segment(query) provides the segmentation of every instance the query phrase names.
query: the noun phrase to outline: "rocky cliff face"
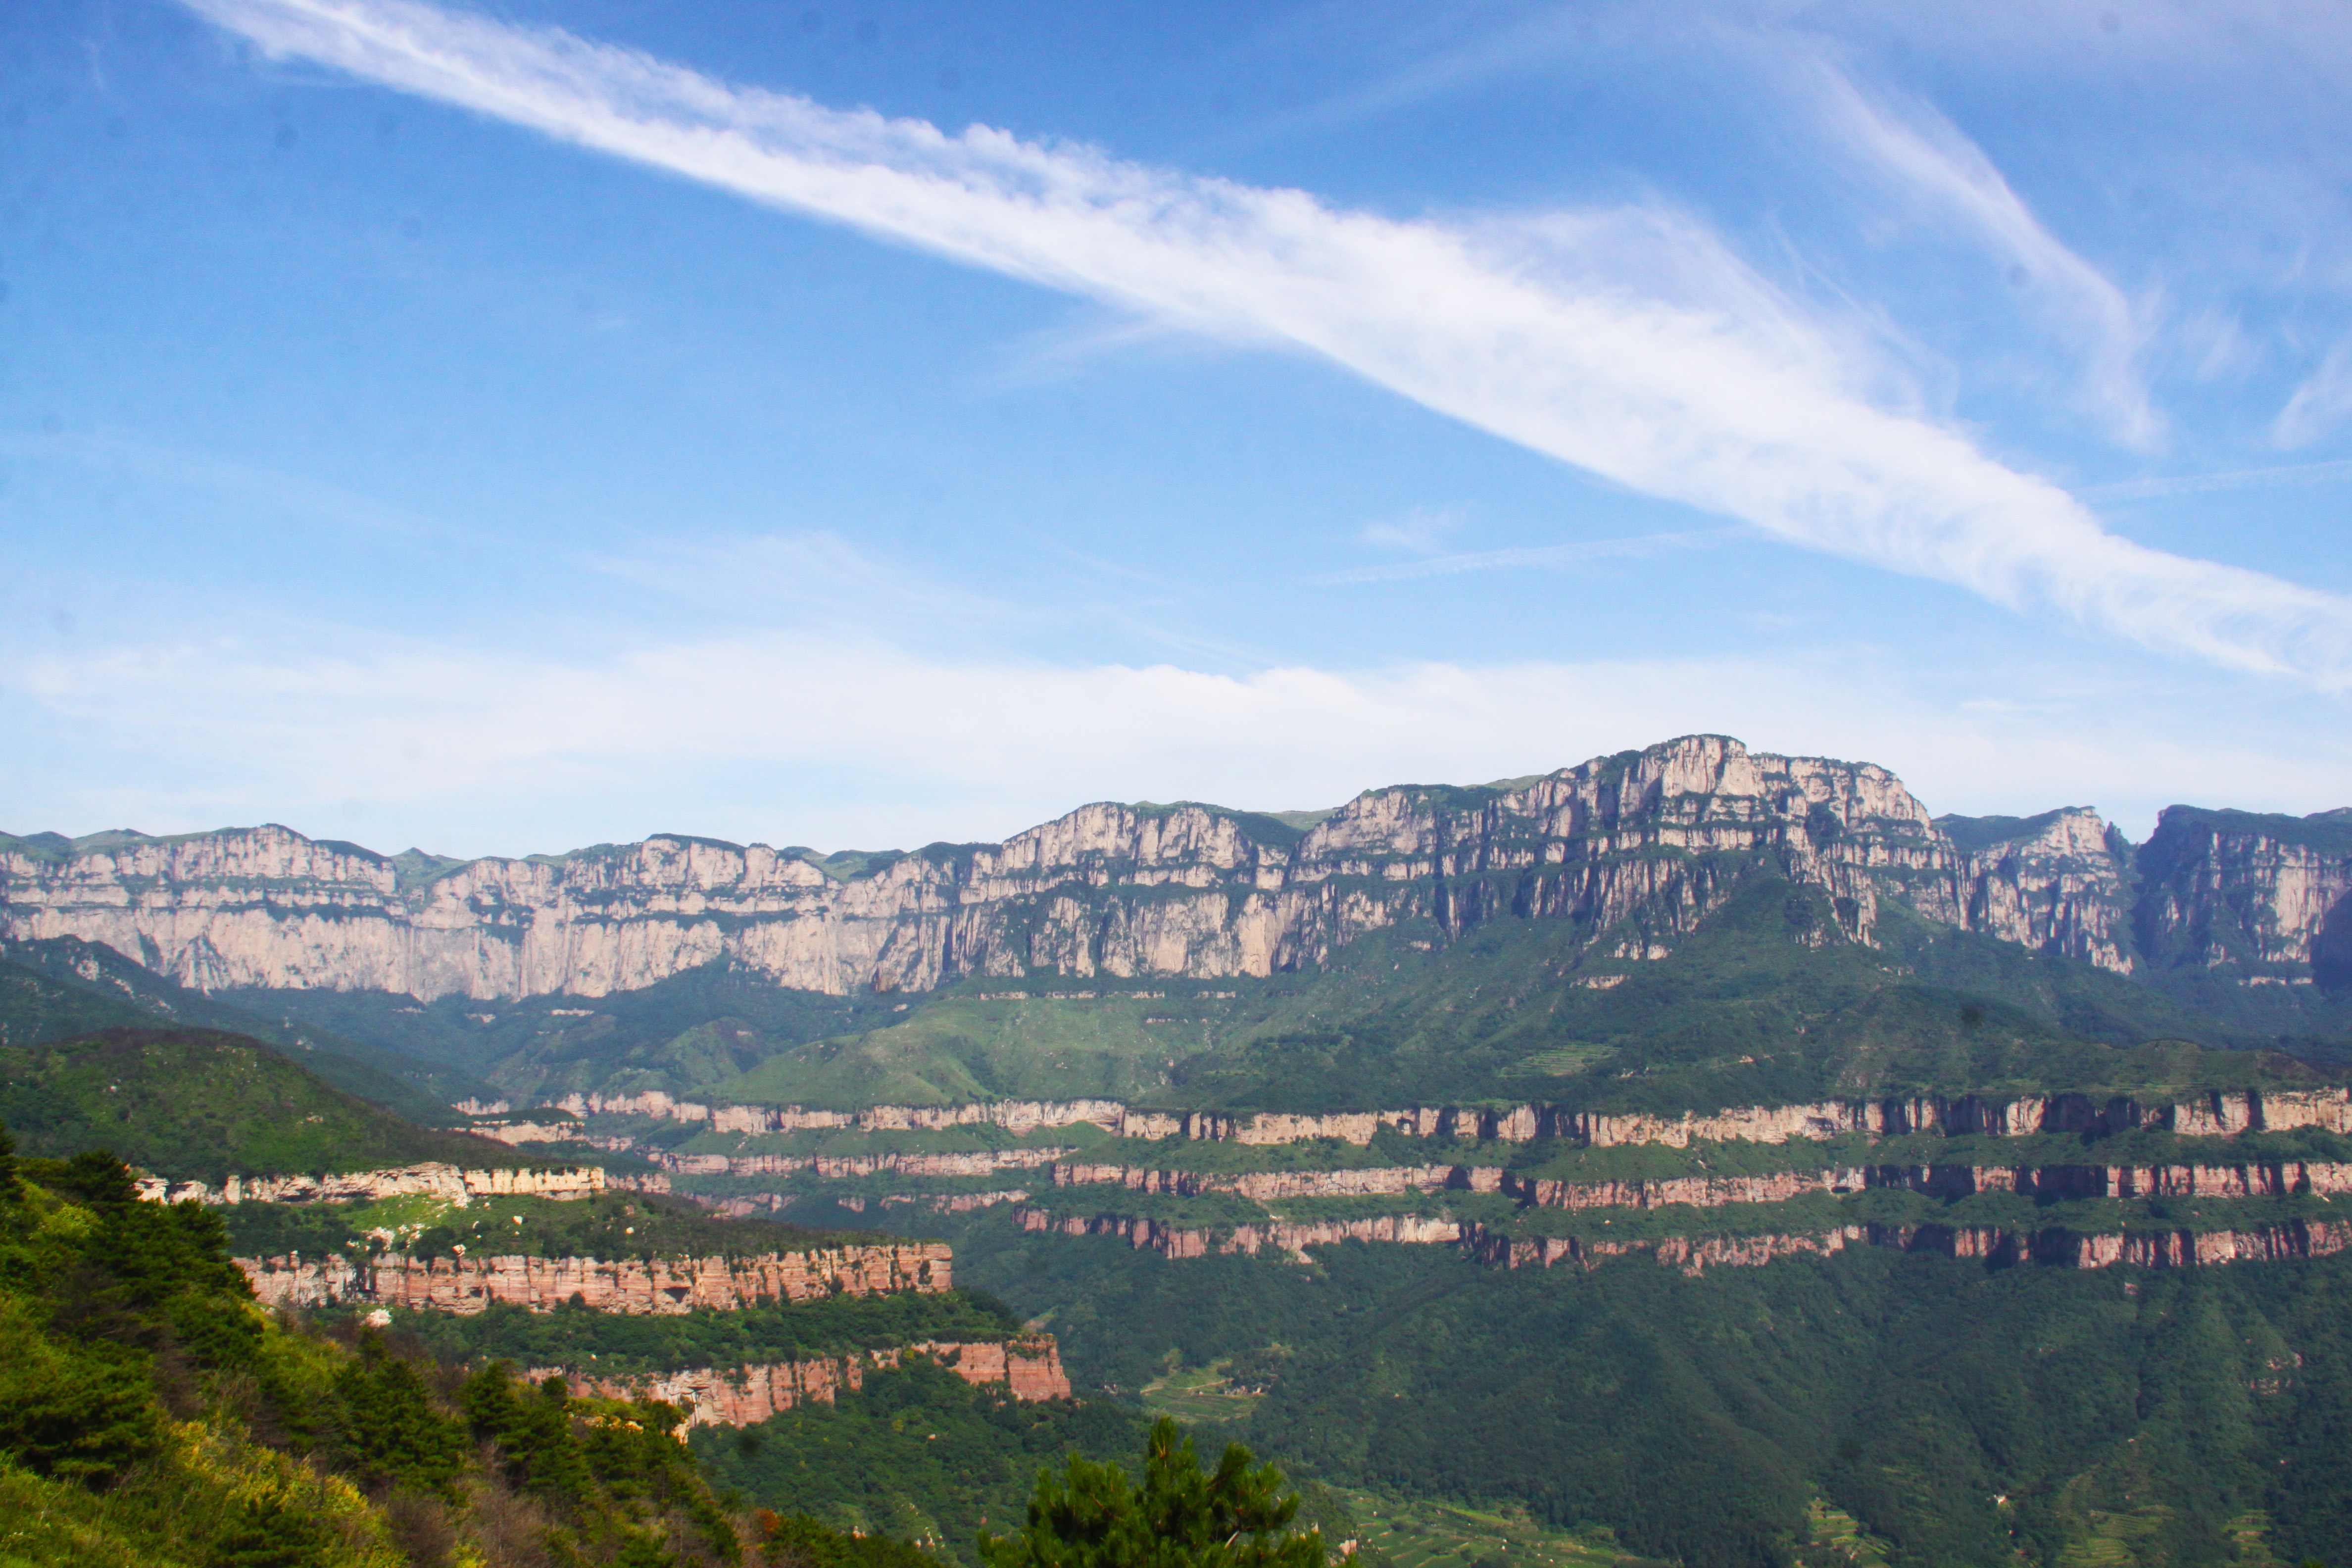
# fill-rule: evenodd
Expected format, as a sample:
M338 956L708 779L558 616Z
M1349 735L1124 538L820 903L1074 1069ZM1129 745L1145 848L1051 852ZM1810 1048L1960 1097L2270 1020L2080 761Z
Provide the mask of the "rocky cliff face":
M899 1129L968 1124L989 1119L985 1113L1017 1106L1016 1131L1091 1122L1123 1138L1155 1141L1177 1138L1270 1146L1320 1139L1366 1146L1383 1126L1414 1136L1486 1142L1559 1138L1594 1147L1650 1143L1685 1148L1694 1142L1741 1141L1775 1143L1855 1132L1886 1136L1916 1131L2005 1136L2036 1132L2112 1132L2148 1127L2192 1136L2311 1127L2352 1133L2352 1091L2340 1087L2302 1090L2211 1091L2178 1102L2080 1095L1948 1095L1823 1101L1663 1115L1565 1110L1541 1102L1478 1106L1425 1106L1332 1114L1167 1112L1129 1108L1115 1101L985 1102L950 1108L877 1106L860 1112L804 1111L796 1107L709 1106L654 1095L569 1103L624 1107L632 1113L657 1112L723 1131L754 1134L817 1126ZM935 1157L949 1162L931 1169L895 1162L924 1158L908 1155L840 1157L841 1174L897 1168L908 1173L962 1174L1042 1163L1066 1151L1008 1150L983 1155ZM728 1156L727 1171L749 1173L812 1168L813 1156ZM685 1156L676 1168L721 1171L720 1165L691 1166Z
M426 1163L394 1169L313 1175L245 1176L232 1173L218 1188L202 1182L170 1183L156 1177L142 1178L137 1186L142 1200L173 1203L194 1201L209 1205L234 1205L246 1202L290 1204L365 1202L395 1195L428 1194L463 1208L476 1197L524 1195L565 1200L588 1198L605 1189L605 1173L599 1167L466 1170L442 1163Z
M805 1171L825 1179L851 1179L882 1173L920 1177L961 1177L993 1173L999 1170L1029 1168L1046 1164L1072 1152L1066 1149L1013 1149L940 1153L888 1152L835 1156L782 1154L740 1155L656 1153L652 1156L679 1173L741 1176L783 1174Z
M2340 811L2305 818L2175 807L2167 810L2137 861L2142 888L2134 914L2135 938L2147 963L2158 969L2221 969L2249 984L2352 985L2352 820Z
M1353 1197L1450 1191L1500 1192L1507 1190L1508 1177L1502 1168L1442 1164L1243 1173L1204 1173L1145 1166L1072 1163L1053 1165L1049 1174L1055 1186L1115 1185L1136 1191L1194 1197L1212 1193L1230 1193L1258 1202L1301 1198Z
M574 1368L536 1368L529 1375L537 1380L561 1372L575 1392L604 1397L661 1400L688 1411L687 1425L751 1426L799 1405L834 1402L842 1393L858 1390L870 1372L898 1366L911 1354L934 1358L973 1386L996 1389L1019 1401L1031 1402L1071 1397L1072 1390L1052 1335L1026 1335L1000 1342L918 1344L840 1356L723 1369L692 1369L661 1376L631 1379L591 1375Z
M2065 808L2021 824L2014 837L1990 837L1967 850L1961 872L1965 923L1969 929L2040 952L2063 954L2124 973L2135 969L2131 917L2135 879L2134 850L2123 835L2087 808Z
M1056 975L1112 982L1264 976L1317 961L1369 931L1407 924L1453 935L1500 915L1567 921L1585 939L1596 984L1669 951L1749 872L1766 868L1819 890L1847 935L1871 941L1884 900L1900 898L1927 917L2127 972L2142 962L2242 963L2266 978L2309 979L2313 942L2338 910L2352 984L2351 826L2176 809L2140 857L2091 811L2072 808L1989 833L1983 818L1935 821L1893 774L1876 765L1752 752L1726 737L1697 736L1586 763L1516 788L1399 787L1368 792L1303 834L1270 818L1201 806L1089 805L997 845L935 846L843 881L799 854L676 837L525 860L483 859L425 875L413 863L268 826L164 839L110 838L77 849L52 837L0 840L0 931L19 940L66 935L103 942L191 986L352 989L488 999L635 990L723 956L784 985L824 993L926 990L965 976Z
M422 1259L386 1254L362 1262L339 1257L238 1259L264 1306L310 1306L348 1303L435 1309L469 1315L498 1302L545 1312L578 1298L599 1311L679 1315L701 1308L731 1310L768 1301L797 1301L836 1295L877 1295L901 1291L944 1291L951 1288L951 1249L940 1242L828 1248L745 1258L602 1260L578 1258L485 1257Z
M1815 1232L1616 1242L1568 1237L1511 1237L1465 1225L1463 1241L1475 1257L1495 1266L1515 1268L1571 1263L1589 1268L1619 1256L1645 1256L1695 1276L1710 1268L1759 1266L1786 1257L1823 1255L1856 1245L1928 1252L2003 1267L2027 1263L2065 1268L2180 1268L2314 1258L2352 1249L2352 1222L2290 1220L2234 1229L2127 1231L2085 1235L2060 1228L2027 1232L1988 1226L1850 1225Z
M0 858L7 934L100 941L193 986L362 989L493 998L636 989L723 955L792 986L822 992L927 989L966 975L1055 974L1096 978L1263 976L1321 958L1366 931L1415 921L1454 933L1500 914L1574 921L1601 958L1633 962L1665 952L1750 868L1770 868L1824 891L1848 932L1867 939L1883 897L1903 896L1937 920L1963 921L1974 893L1968 862L1894 775L1876 766L1754 753L1721 737L1695 737L1570 768L1519 789L1395 788L1367 793L1302 836L1271 819L1202 807L1088 806L999 845L931 848L845 883L796 855L679 837L550 858L476 861L418 882L387 858L272 826L60 851L52 841L10 840Z
M1058 1215L1042 1208L1019 1207L1013 1215L1024 1230L1076 1236L1103 1235L1121 1237L1136 1248L1154 1250L1172 1259L1279 1250L1302 1262L1309 1260L1307 1248L1350 1240L1405 1244L1452 1244L1465 1239L1465 1226L1453 1219L1425 1215L1391 1215L1344 1220L1267 1220L1211 1229L1174 1226L1155 1219L1115 1215Z

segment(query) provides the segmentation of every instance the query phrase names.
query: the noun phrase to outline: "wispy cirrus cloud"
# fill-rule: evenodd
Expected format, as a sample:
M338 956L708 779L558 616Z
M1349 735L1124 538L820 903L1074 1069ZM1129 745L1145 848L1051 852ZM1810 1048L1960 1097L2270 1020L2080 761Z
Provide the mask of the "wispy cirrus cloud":
M1721 529L1676 531L1550 545L1429 555L1414 561L1339 571L1316 576L1318 583L1339 584L1393 581L1516 568L1566 569L1601 560L1651 558L1678 551L1708 546L1738 535L1740 529Z
M2094 501L2155 500L2184 495L2221 492L2247 489L2341 483L2352 479L2352 458L2192 475L2154 477L2083 488L2074 492L2083 500Z
M2003 268L2021 299L2032 301L2048 330L2081 361L2082 400L2118 440L2143 450L2156 445L2164 428L2137 363L2148 332L2141 310L2111 279L2049 231L1979 146L1929 105L1895 95L1865 93L1851 76L1815 47L1801 54L1811 98L1838 144L1895 185L1910 205L1967 232Z
M1538 223L1408 221L1332 207L1298 190L1264 189L1123 163L1090 148L1026 142L982 125L960 132L718 81L628 50L404 0L186 0L195 9L276 56L306 58L733 192L1204 334L1315 353L1436 411L1644 492L1745 521L1792 543L1967 588L2011 607L2047 606L2140 644L2242 669L2291 674L2333 689L2352 682L2352 601L2260 574L2154 551L2112 534L2059 487L1997 462L1959 432L1874 404L1862 389L1867 375L1839 334L1741 268L1689 220L1643 210L1564 215ZM2021 245L2041 244L1985 182L1949 158L1955 194ZM1681 279L1683 293L1651 291L1649 274Z
M2352 337L2336 343L2316 370L2300 383L2273 425L2273 440L2283 448L2304 447L2352 418Z

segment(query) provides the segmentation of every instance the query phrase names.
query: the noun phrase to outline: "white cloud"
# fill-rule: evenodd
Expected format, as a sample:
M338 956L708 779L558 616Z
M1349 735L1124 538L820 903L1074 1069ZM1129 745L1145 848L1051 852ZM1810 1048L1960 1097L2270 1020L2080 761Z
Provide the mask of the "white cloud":
M397 0L188 0L273 54L312 59L745 195L1226 340L1284 345L1323 356L1434 410L1648 493L1744 520L1794 543L1965 587L2014 607L2042 603L2136 642L2240 668L2296 674L2332 689L2352 680L2352 602L2263 574L2159 552L2112 535L2055 485L2004 468L1956 432L1875 407L1857 391L1864 374L1837 340L1716 247L1689 248L1696 226L1643 214L1590 214L1528 225L1449 226L1333 209L1301 191L1261 189L1123 163L1088 148L1028 142L981 125L952 136L925 122L827 110L801 98L730 86L625 50ZM2025 247L2047 240L1964 166L1953 192ZM1642 281L1654 270L1701 297L1661 298Z
M1465 782L1544 771L1688 731L1732 732L1760 749L1822 752L1890 765L1936 810L2032 812L2062 803L2096 803L2144 834L2156 808L2174 799L2305 811L2340 804L2352 751L2345 725L2242 722L2226 693L2116 689L2086 678L1989 668L1943 675L1941 691L1895 673L1883 650L1837 647L1780 656L1269 668L1242 678L1184 668L949 659L834 634L762 633L667 642L603 658L463 652L409 645L352 630L306 647L272 648L217 640L23 658L0 668L0 705L31 733L87 757L118 749L152 759L121 792L90 768L53 775L25 757L0 763L16 831L137 825L154 832L269 818L392 849L420 840L447 851L522 853L666 829L834 847L1001 837L1096 798L1190 798L1267 809L1329 805L1385 783ZM2177 722L2185 703L2209 710L2197 724Z

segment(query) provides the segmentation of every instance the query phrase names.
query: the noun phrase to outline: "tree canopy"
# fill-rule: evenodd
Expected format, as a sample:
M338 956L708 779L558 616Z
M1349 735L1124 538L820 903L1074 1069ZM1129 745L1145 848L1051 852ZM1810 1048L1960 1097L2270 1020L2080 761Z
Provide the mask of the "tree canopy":
M989 1568L1324 1568L1327 1553L1319 1530L1294 1533L1290 1527L1300 1504L1273 1464L1256 1465L1246 1447L1229 1443L1213 1472L1202 1469L1190 1437L1164 1416L1149 1432L1140 1489L1118 1466L1071 1455L1063 1474L1041 1471L1023 1531L1003 1536L982 1535L978 1547Z

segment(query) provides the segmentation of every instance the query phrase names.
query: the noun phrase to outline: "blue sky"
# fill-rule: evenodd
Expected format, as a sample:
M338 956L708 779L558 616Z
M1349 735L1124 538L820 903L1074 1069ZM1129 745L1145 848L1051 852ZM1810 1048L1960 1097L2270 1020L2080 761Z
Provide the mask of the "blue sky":
M2049 5L508 4L491 11L377 0L23 0L0 14L0 826L171 831L268 819L382 847L516 854L666 830L832 847L998 837L1091 798L1202 798L1267 808L1329 805L1371 784L1526 774L1693 730L1891 765L1938 812L2099 805L2137 836L2173 800L2306 812L2352 802L2352 23L2335 6Z

